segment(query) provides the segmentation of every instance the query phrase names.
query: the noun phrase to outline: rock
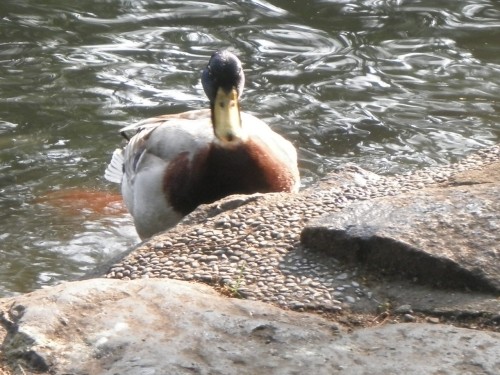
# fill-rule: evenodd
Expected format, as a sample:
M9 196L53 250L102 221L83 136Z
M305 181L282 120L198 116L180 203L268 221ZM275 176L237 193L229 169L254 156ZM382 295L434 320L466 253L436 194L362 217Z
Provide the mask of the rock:
M399 306L394 310L395 313L400 314L409 314L413 313L413 311L411 305L408 304Z
M343 167L297 194L277 193L229 197L209 205L202 205L175 227L148 240L101 267L88 276L124 279L151 278L172 278L226 286L231 289L234 296L237 289L245 292L238 295L248 298L276 304L286 309L298 308L297 301L308 311L326 311L339 306L360 313L377 313L380 304L390 301L395 306L411 304L415 312L434 315L487 317L488 321L498 310L498 302L491 292L480 293L476 291L454 289L452 299L447 289L438 289L428 284L415 284L412 278L372 278L359 263L352 265L335 259L327 252L312 251L301 245L300 236L303 226L328 212L335 212L355 202L389 195L394 196L414 190L438 186L436 181L447 181L450 186L471 185L471 181L486 183L496 182L489 175L479 172L484 178L480 181L475 171L500 160L500 146L492 146L453 164L430 167L399 175L379 176L352 165ZM342 304L347 293L356 298L354 303ZM465 170L470 177L461 180L457 173ZM207 261L207 256L216 256L219 260ZM301 280L312 280L308 283L296 282ZM292 288L290 282L296 283Z
M235 209L249 203L261 200L265 195L261 193L255 193L249 195L237 194L225 197L213 203L205 204L200 205L197 210L194 211L181 220L182 224L186 224L190 225L203 222L210 218L218 215L223 212Z
M407 313L403 315L403 321L406 322L412 322L416 320L416 318L412 315Z
M492 373L498 373L500 363L498 357L500 334L432 324L400 324L359 330L352 334L342 332L338 325L315 315L287 311L259 302L226 298L219 295L209 286L165 279L124 281L107 279L95 279L63 284L24 295L0 300L3 316L2 321L9 332L0 348L8 361L20 365L25 369L58 375L67 374L248 374L265 373L280 374L303 373L330 374L339 372L380 374L395 373L427 374L432 373Z
M270 194L230 198L199 208L174 229L147 241L100 268L93 275L136 280L96 279L69 283L0 301L0 374L7 359L19 373L84 374L155 374L354 373L386 374L391 373L499 373L499 333L458 328L444 324L451 322L476 328L498 330L500 319L498 312L498 289L498 196L500 147L493 147L487 152L452 165L402 176L379 177L353 166L296 195ZM307 239L307 230L330 235L328 225L318 229L313 219L327 212L338 211L351 204L333 220L343 231L330 248L321 238ZM408 279L368 277L359 263L373 262L372 269L394 275L405 274ZM490 292L440 289L412 282L414 278L436 285L484 289ZM302 234L302 243L316 244L324 252L312 251L298 241L302 226L312 223ZM213 286L228 295L238 295L275 304L221 297ZM334 248L338 257L356 262L353 267L329 256ZM364 324L395 323L399 320L409 322L359 329ZM166 277L207 282L212 286L171 280ZM378 307L388 308L384 319L378 322ZM396 306L397 319L390 319L390 306ZM342 330L345 326L357 329L351 335ZM310 315L311 311L323 312L327 320L318 315ZM407 191L425 188L413 194ZM478 170L493 161L497 163ZM455 174L464 168L467 173Z
M380 198L354 203L341 211L309 222L301 234L301 242L308 248L327 252L335 257L355 263L361 263L384 274L405 276L410 279L443 287L464 288L494 292L500 292L500 263L499 259L500 237L500 162L495 162L479 171L459 174L443 186L414 191L396 196Z
M373 298L379 298L384 295L384 301L391 301L391 305L398 307L411 305L411 310L417 313L421 313L426 315L439 316L443 317L443 320L455 323L474 320L476 325L483 326L488 326L499 331L500 325L500 321L494 317L498 315L499 309L499 301L495 294L473 291L463 291L444 289L440 289L427 285L416 284L410 281L398 279L392 280L385 278L374 283L371 290L375 293Z

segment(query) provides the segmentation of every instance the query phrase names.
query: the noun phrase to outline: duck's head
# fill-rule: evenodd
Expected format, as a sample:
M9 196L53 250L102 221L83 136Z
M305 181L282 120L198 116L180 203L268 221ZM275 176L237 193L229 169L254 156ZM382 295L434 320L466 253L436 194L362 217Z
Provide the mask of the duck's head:
M239 143L245 140L246 135L242 128L239 103L239 98L242 93L245 79L241 62L235 55L226 50L220 50L213 54L202 74L202 84L205 92L210 102L212 122L215 136L222 145L228 146Z

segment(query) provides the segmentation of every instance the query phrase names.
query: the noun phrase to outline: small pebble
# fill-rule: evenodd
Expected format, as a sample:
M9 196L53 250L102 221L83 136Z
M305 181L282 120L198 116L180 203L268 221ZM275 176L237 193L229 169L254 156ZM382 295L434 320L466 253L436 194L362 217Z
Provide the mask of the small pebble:
M346 301L352 304L356 302L356 299L354 297L350 296L345 296Z
M408 304L407 304L397 307L394 311L395 313L400 314L408 314L413 313L412 308L412 306Z
M438 324L440 323L440 319L437 317L428 317L427 316L426 321L433 324Z
M406 322L414 322L416 319L413 315L409 314L404 314L403 317L403 321Z

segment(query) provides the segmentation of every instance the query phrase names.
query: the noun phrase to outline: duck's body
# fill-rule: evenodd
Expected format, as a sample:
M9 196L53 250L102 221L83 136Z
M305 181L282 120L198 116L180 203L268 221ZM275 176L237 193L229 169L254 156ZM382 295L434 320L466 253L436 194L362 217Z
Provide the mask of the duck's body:
M297 192L299 187L299 177L296 152L292 144L270 129L264 122L249 114L237 111L238 123L234 129L234 114L219 113L211 101L211 110L196 110L174 115L159 116L122 129L124 133L132 131L136 133L123 150L116 150L105 175L108 180L121 183L123 199L133 217L137 231L142 239L171 227L201 204L213 202L227 195L275 192ZM218 102L223 110L234 110L233 98L229 98L224 109L223 102Z

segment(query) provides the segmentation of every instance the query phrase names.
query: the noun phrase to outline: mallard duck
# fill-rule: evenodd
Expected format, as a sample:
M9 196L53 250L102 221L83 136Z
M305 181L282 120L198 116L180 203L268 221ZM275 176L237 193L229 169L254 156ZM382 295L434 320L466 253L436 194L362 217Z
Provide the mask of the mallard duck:
M232 194L244 194L276 192L297 192L300 184L296 150L291 143L273 131L261 120L240 110L239 100L242 93L245 79L241 62L235 55L225 49L214 53L202 73L202 85L210 103L210 109L190 111L178 114L154 117L121 129L121 134L129 141L124 149L115 150L105 174L107 180L121 184L122 195L127 208L133 217L136 229L140 237L144 239L172 227L201 204L210 203ZM133 137L128 136L133 131Z

